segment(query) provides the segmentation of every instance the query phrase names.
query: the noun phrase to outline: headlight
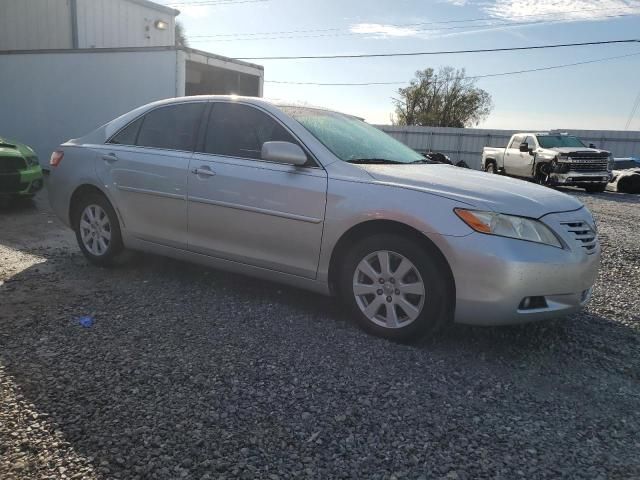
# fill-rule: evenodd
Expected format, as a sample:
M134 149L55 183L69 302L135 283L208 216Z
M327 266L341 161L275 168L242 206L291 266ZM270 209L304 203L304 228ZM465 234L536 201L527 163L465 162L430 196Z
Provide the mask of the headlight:
M505 237L534 242L562 248L562 244L554 233L545 225L541 222L533 219L490 212L479 211L460 209L454 209L455 213L470 227L474 230L480 233Z
M26 157L27 164L30 166L35 166L39 164L39 160L38 159L36 156L28 156L30 157Z

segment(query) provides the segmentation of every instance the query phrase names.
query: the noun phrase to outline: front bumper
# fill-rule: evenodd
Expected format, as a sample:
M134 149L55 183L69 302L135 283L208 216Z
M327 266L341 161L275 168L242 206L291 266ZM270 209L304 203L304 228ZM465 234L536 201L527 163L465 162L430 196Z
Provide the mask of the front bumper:
M592 185L599 185L608 183L611 177L609 172L569 172L561 174L553 172L550 176L551 183L555 185L571 186Z
M455 323L487 326L517 324L561 317L581 310L589 301L599 268L600 258L600 247L598 243L588 254L579 241L561 231L560 222L578 220L592 222L590 214L584 209L576 212L548 215L542 220L560 236L565 244L564 249L523 241L475 233L465 237L429 236L443 252L451 267L456 287ZM533 308L522 308L526 298L545 299L541 307L534 302Z
M15 173L0 174L0 195L7 196L13 196L32 195L43 188L43 174L40 166L36 165L24 170L21 170Z

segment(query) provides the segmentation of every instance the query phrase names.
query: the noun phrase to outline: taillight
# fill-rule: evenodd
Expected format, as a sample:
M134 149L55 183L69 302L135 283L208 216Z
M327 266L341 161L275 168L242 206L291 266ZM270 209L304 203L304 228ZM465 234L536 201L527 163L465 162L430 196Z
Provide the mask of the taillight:
M50 160L50 165L53 167L57 167L60 163L64 157L64 152L60 150L57 150L52 153Z

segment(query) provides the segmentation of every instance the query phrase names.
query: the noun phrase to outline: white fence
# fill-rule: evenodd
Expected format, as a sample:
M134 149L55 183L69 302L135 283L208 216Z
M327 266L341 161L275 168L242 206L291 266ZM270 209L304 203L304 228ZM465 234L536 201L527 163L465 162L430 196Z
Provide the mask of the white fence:
M419 152L440 152L449 156L454 164L462 160L466 162L471 168L479 169L481 165L482 150L485 146L498 147L505 147L511 137L514 133L538 130L509 130L469 129L434 127L403 127L384 125L377 126L398 140ZM640 131L605 131L583 130L560 130L580 137L586 144L593 143L599 148L611 151L615 157L640 157Z

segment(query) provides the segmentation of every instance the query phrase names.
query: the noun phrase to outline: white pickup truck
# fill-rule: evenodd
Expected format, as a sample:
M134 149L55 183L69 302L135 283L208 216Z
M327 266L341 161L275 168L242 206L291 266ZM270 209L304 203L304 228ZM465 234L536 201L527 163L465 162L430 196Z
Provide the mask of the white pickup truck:
M482 166L486 172L497 173L534 181L541 184L585 187L587 192L604 192L611 175L613 160L610 152L598 149L593 145L587 146L577 137L562 133L518 133L513 135L506 148L485 147L483 151Z

